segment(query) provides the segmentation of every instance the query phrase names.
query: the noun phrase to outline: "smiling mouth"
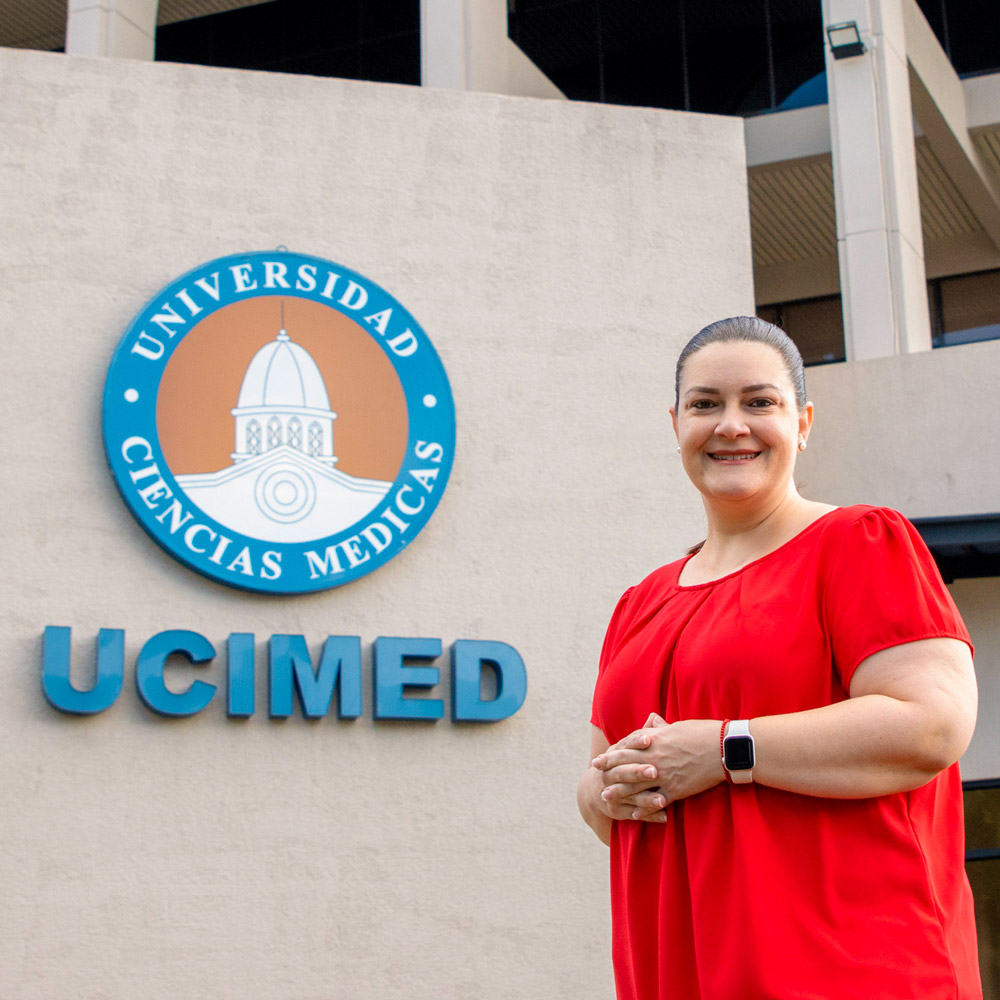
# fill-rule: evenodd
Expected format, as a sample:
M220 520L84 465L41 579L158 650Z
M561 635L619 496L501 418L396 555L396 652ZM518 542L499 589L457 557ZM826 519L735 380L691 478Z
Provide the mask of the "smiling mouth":
M710 458L714 461L719 462L745 462L755 460L760 454L760 452L723 452L721 453L708 453Z

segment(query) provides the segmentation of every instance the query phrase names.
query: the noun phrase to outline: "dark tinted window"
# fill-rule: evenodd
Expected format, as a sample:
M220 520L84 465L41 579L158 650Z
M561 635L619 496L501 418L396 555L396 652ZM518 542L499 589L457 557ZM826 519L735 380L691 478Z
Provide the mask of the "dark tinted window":
M976 918L980 963L985 997L1000 997L1000 780L966 782L964 797L966 828L966 868L975 901Z
M420 83L419 0L271 0L271 2L158 27L156 39L157 60L413 84Z
M799 86L823 71L821 4L796 0L620 0L509 0L509 35L569 98L727 114L747 114L776 107Z
M794 107L826 102L824 40L821 0L557 0L508 0L510 37L569 98L717 113L749 115L782 107ZM929 22L960 75L1000 69L1000 4L994 0L918 0Z
M845 360L845 348L841 301L840 296L825 297L762 307L757 310L758 316L782 328L796 344L807 366Z
M1000 71L1000 5L993 0L917 0L918 4L949 57L955 69L961 75Z
M935 336L935 346L946 346L976 341L1000 338L1000 270L938 279L931 282L929 291L932 314L932 326Z

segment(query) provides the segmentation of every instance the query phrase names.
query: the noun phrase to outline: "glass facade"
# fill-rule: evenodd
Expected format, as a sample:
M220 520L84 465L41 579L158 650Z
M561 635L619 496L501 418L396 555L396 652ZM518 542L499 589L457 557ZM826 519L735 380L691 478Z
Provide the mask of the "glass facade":
M803 4L797 0L636 0L624 4L609 0L509 0L509 36L570 99L730 114L751 114L775 108L805 82L823 72L822 21L819 0Z
M156 60L245 69L255 69L384 82L420 84L419 0L273 0L265 3L162 26L156 30Z
M509 36L570 99L668 108L733 115L748 115L827 102L821 0L628 0L509 0ZM959 75L1000 71L1000 4L978 0L917 0Z
M523 0L508 0L508 35L570 99L737 115L747 115L826 102L821 0ZM419 0L272 0L266 3L162 26L157 30L156 59L169 61L414 84L420 81ZM1000 71L1000 4L969 0L917 0L960 75Z

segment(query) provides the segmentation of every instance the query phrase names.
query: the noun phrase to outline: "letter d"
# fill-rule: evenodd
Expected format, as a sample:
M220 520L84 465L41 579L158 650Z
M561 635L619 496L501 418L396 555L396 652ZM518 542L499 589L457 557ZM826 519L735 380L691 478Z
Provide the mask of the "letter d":
M484 722L497 721L513 715L522 705L526 697L527 683L525 667L520 654L511 646L502 642L482 640L456 640L452 647L452 716L455 721L473 721ZM481 681L484 667L491 669L496 679L496 697L491 700L481 700Z

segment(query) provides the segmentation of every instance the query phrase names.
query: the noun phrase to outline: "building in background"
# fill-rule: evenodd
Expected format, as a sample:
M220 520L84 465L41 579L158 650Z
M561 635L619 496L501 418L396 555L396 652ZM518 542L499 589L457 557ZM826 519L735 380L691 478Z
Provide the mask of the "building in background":
M68 0L9 0L0 12L0 46L67 53L340 78L561 101L584 101L743 118L754 299L758 314L786 328L813 369L809 374L821 438L801 463L807 489L832 502L872 501L896 506L921 525L977 641L982 703L980 728L968 756L969 873L976 891L986 995L1000 998L1000 728L1000 480L993 431L1000 377L1000 7L971 0L710 0L342 0ZM644 229L637 204L634 217L615 221L634 228L635 242L667 237ZM506 176L508 197L550 178ZM623 172L608 182L628 187L629 150L623 150Z

